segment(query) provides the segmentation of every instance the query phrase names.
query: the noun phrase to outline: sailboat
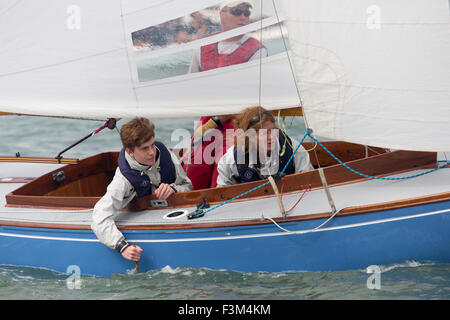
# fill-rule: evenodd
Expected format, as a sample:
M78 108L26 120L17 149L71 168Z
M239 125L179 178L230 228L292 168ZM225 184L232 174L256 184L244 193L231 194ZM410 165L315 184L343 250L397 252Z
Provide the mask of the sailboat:
M139 264L140 273L156 268L189 266L250 272L319 271L356 269L408 260L450 262L450 170L446 153L450 151L450 20L448 0L412 0L378 1L378 6L367 0L253 0L250 24L226 31L220 30L219 9L223 1L211 0L59 0L27 1L3 0L0 5L0 107L3 114L109 120L135 117L191 117L237 113L249 106L260 105L282 116L286 110L303 115L307 130L300 138L316 170L284 176L279 181L267 180L173 194L167 201L159 201L152 195L136 199L114 219L128 241L138 244L144 251ZM101 243L91 230L92 208L105 192L117 166L117 150L93 155L84 159L20 157L0 156L0 264L35 267L70 273L75 265L82 274L101 276L127 272L135 265ZM248 33L266 46L268 55L255 60L196 73L189 72L189 64L195 51L203 46ZM199 32L186 29L199 12L209 19L209 27ZM202 214L190 220L198 209Z

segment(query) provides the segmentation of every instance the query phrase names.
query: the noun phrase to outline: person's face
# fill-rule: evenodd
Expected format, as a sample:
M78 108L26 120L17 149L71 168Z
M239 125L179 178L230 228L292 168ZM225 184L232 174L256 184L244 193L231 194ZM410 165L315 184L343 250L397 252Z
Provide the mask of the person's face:
M272 142L272 130L276 128L274 123L270 121L267 121L262 124L261 128L258 133L257 137L258 145L260 148L264 148L265 151L270 151L275 146Z
M156 146L154 140L154 138L151 138L151 139L144 143L138 147L135 147L133 151L132 151L128 148L126 148L127 153L135 159L139 163L144 165L151 166L155 163L156 157Z
M244 26L248 24L251 16L245 16L251 11L250 7L246 4L242 4L233 8L225 7L220 13L221 18L222 30L224 32L235 28ZM241 13L238 16L232 13L234 9L234 13Z

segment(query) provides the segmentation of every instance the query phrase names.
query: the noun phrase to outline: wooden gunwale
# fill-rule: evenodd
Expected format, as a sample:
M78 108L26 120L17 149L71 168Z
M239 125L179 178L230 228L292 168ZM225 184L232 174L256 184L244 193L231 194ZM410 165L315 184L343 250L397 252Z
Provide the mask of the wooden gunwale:
M6 196L7 205L22 206L26 207L33 206L40 208L88 208L92 208L106 190L107 183L103 186L103 190L99 190L98 194L90 198L91 194L85 194L63 197L55 193L64 188L69 184L100 172L105 172L110 175L111 180L117 166L117 161L118 153L101 153L83 160L76 166L65 166L48 173L21 187ZM365 148L360 145L335 141L337 142L325 142L326 146L340 158L344 160L353 159L359 159L365 157ZM209 190L195 191L183 194L175 194L169 202L169 207L177 207L184 206L188 203L192 203L198 201L203 201L203 197L216 193ZM316 161L319 159L322 166L330 166L337 163L334 159L329 156L324 150L319 147L309 153L313 165L317 165ZM222 189L229 193L229 196L221 194L220 198L207 198L209 202L222 201L235 195L239 192L244 192L248 185L243 185L239 186L233 186ZM141 210L149 207L151 196L139 201L134 200L130 206L129 210ZM67 179L61 183L56 183L52 181L52 174L59 171L63 171L67 174ZM369 152L369 156L385 152L385 149L374 148ZM313 143L303 143L304 147L308 150L313 146ZM289 193L291 187L286 187L284 192ZM201 192L200 197L198 192Z
M368 205L348 207L340 211L335 217L342 217L362 214L366 214L386 210L399 209L417 205L431 204L446 201L450 201L450 191L448 192L411 198ZM263 225L272 224L273 222L267 219L254 219L250 220L235 221L219 222L206 222L178 224L137 225L118 225L119 230L170 230L193 229L216 228ZM28 222L10 221L0 220L0 226L31 228L56 229L61 230L91 230L90 225L52 223ZM272 219L277 223L296 222L310 220L326 219L332 216L332 212L325 212L323 213L311 214L288 217L281 217Z
M0 178L0 183L6 183L4 184L11 183L19 183L24 184L22 183L27 183L33 180L35 178L31 177L27 178L28 177L3 177L5 178Z
M36 163L57 164L77 164L81 161L80 160L75 158L63 158L59 159L46 157L22 157L4 156L0 156L0 162L13 162L18 163L16 162L27 163Z
M82 199L86 203L90 203L93 205L84 207L78 206L66 206L67 201L66 197L46 197L55 202L51 205L47 206L41 204L38 199L42 197L39 196L24 196L28 198L24 200L31 204L14 204L10 203L5 205L5 207L39 209L46 209L53 210L57 209L64 210L83 211L88 209L92 209L101 197L67 197L73 200L73 202L82 201ZM243 197L232 202L238 202L263 199L274 195L272 191L268 191L265 195L252 196L248 198ZM358 179L334 183L330 186L334 187L356 183L370 180L370 178L365 178L361 177ZM130 210L132 211L150 210L183 208L187 207L186 203L181 205L177 205L158 208L146 208L137 210ZM406 169L404 170L400 170L393 172L378 175L378 177L383 177L408 172L413 169ZM431 169L437 167L436 163L431 165L426 165L414 168L415 169ZM293 194L306 191L304 190L295 190L283 191L283 195ZM217 205L227 200L210 202L208 203L212 206ZM322 185L308 189L311 191L323 189ZM127 207L121 211L125 211L129 210L131 208ZM38 205L33 205L33 198ZM267 185L266 189L271 190L271 188ZM192 203L192 206L196 205L198 203ZM150 197L148 199L154 199L156 198ZM16 197L20 199L21 195Z
M379 176L390 175L421 168L436 167L436 153L397 151L381 154L367 158L351 161L347 163L350 167L370 175ZM80 210L93 207L100 197L49 197L14 194L14 191L7 195L8 207L37 208ZM233 196L261 184L261 180L257 182L212 189L207 189L175 194L172 201L169 201L169 207L151 209L163 209L193 206L202 202L205 197L211 205L218 204L228 199L222 195L231 193ZM342 210L337 216L344 216L368 213L389 209L394 209L423 204L446 201L450 200L450 192L369 205L349 207ZM259 225L273 223L268 220L255 219L249 220L218 222L205 222L178 224L137 225L118 226L123 230L154 230L212 228ZM305 190L309 184L314 189L321 189L321 183L316 170L287 176L286 180L296 186L285 184L283 194L299 192L298 186L301 182ZM368 180L350 172L341 165L332 165L324 169L329 185L334 186ZM0 225L21 227L38 228L81 230L90 230L90 225L50 223L7 221L0 221ZM331 217L331 212L320 213L273 219L278 223L320 219ZM269 187L245 198L235 201L244 201L265 198L273 196L273 190ZM148 210L149 201L155 196L148 196L137 202L136 206L143 205ZM100 154L101 159L110 158L111 154ZM104 170L111 171L114 166L110 164ZM78 206L81 200L87 206ZM278 181L279 188L282 183ZM345 171L345 179L342 178ZM71 198L73 202L68 203ZM44 204L42 198L46 200Z
M7 206L33 206L37 208L51 208L55 209L70 208L76 208L85 209L92 208L101 196L49 196L41 195L51 192L51 187L55 184L51 179L51 175L55 170L29 183L6 195ZM374 176L398 173L403 170L408 170L434 164L436 163L436 153L398 151L394 152L381 154L371 157L348 162L349 166L361 172ZM205 199L211 204L220 203L260 185L261 181L212 189L206 189L174 194L168 201L168 206L163 208L152 208L150 201L156 199L155 195L133 200L127 209L132 211L168 209L199 205ZM322 188L322 183L317 170L291 175L285 177L286 183L283 189L283 194L287 194L310 188ZM78 177L86 177L107 170L113 175L112 166L105 168L103 162L99 161L100 158L107 161L111 160L112 154L101 154L100 157L87 158L87 168L66 166L67 176L74 175ZM330 186L346 183L353 183L365 179L338 164L325 167L324 171ZM268 186L251 193L235 201L245 201L249 199L257 199L272 196L274 191ZM282 182L278 180L277 185L280 190ZM38 191L42 194L35 195Z

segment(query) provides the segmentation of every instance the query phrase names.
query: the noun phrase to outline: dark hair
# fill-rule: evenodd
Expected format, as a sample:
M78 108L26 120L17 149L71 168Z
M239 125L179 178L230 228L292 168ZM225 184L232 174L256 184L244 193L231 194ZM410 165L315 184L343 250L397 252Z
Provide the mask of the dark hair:
M146 118L140 117L136 117L122 126L120 133L121 140L124 148L127 148L134 151L135 147L139 147L140 146L154 137L154 133L155 125Z

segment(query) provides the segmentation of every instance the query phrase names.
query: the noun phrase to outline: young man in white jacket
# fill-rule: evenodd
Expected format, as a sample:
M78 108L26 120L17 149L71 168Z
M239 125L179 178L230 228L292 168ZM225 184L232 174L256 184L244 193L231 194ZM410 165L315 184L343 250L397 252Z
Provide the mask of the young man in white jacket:
M186 175L176 156L161 143L154 140L154 126L147 118L135 118L122 126L120 134L123 146L118 162L119 164L112 182L108 185L106 194L95 205L93 214L92 229L100 241L107 246L118 251L126 259L133 261L139 261L142 250L139 246L130 246L115 224L114 217L120 209L124 207L136 196L140 197L150 194L155 194L158 199L165 200L176 192L183 192L193 190L192 183Z

